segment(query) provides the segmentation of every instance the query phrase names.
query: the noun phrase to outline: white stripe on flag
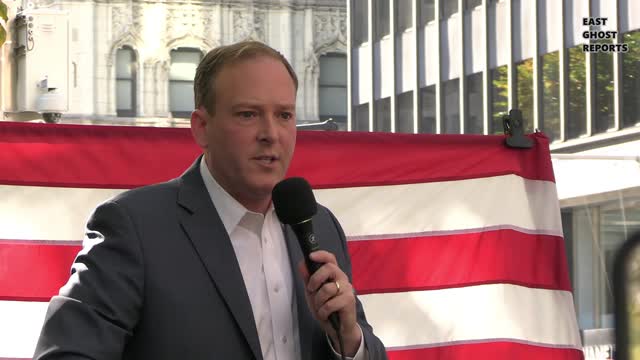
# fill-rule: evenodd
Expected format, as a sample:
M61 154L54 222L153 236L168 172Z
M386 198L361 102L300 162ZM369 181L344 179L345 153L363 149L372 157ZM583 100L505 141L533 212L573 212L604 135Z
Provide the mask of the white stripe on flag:
M554 347L581 349L578 326L575 319L572 296L569 292L543 289L535 289L507 284L484 285L437 290L363 295L359 297L363 304L368 320L387 348L400 348L416 346L432 346L483 341L508 340ZM28 358L32 355L46 311L47 303L0 301L0 316L8 326L0 327L0 357Z
M317 201L332 210L342 225L347 236L357 237L364 236L450 231L465 229L480 229L508 224L513 227L527 229L550 235L563 236L555 184L547 181L525 179L515 175L507 175L493 177L452 181L401 185L315 190Z
M0 319L2 319L0 329L0 358L32 358L45 316L48 304L47 302L26 302L0 301Z
M0 239L23 240L79 240L83 238L87 219L96 206L107 199L123 191L118 189L63 188L49 187L0 185L0 235Z
M486 178L418 184L315 190L316 199L335 213L347 235L351 237L455 231L467 229L483 229L505 225L544 234L563 236L559 213L549 209L558 209L555 184L545 181L524 179L515 175L506 175ZM98 204L123 191L111 189L64 188L20 186L0 186L0 239L49 240L78 240L82 238L86 221L91 212Z
M444 345L454 342L477 342L478 340L511 339L515 341L561 347L581 349L578 326L576 322L571 292L557 290L535 289L507 284L490 284L485 285L437 290L364 295L359 297L363 304L368 320L386 347L403 347L421 345Z

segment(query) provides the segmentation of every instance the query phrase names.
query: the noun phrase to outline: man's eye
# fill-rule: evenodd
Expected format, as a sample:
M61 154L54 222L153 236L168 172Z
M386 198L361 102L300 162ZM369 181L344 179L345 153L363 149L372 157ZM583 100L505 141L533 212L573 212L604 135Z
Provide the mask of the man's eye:
M292 118L293 116L293 114L289 112L283 112L282 114L281 112L281 117L286 120L288 120Z
M251 111L240 111L242 112L238 112L237 115L243 118L251 118L255 116L256 114L255 112Z

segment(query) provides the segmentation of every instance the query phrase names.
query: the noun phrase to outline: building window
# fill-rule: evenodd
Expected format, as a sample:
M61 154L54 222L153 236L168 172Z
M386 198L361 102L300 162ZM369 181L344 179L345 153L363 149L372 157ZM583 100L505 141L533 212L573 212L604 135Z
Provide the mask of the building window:
M459 11L458 6L458 0L441 0L441 7L442 19L446 19L450 17Z
M551 142L560 138L560 103L559 99L560 95L559 68L559 52L557 51L543 55L541 58L542 76L542 105L543 109L540 121L540 128L548 137Z
M418 126L418 133L429 133L433 134L436 133L436 99L435 84L427 87L420 89L420 116Z
M460 134L460 122L459 111L460 107L459 92L459 79L453 79L443 83L442 88L443 95L442 108L442 122L441 133L454 134Z
M623 126L627 127L636 125L640 123L640 31L634 31L623 35L623 43L627 43L630 51L622 54L623 93Z
M609 129L613 128L615 124L614 115L614 96L613 61L613 53L598 52L594 54L595 60L595 85L594 89L595 96L594 127L593 129L595 133L600 133L605 132ZM612 43L610 41L606 43Z
M491 118L489 134L504 134L503 117L508 114L508 69L507 65L504 65L491 70L490 76L491 86Z
M120 117L132 117L136 116L136 57L134 50L130 47L126 46L116 51L116 114Z
M397 96L397 113L395 131L398 133L414 133L413 124L413 91L408 91Z
M465 10L470 11L482 5L482 0L465 0Z
M354 117L352 125L352 131L369 131L369 104L365 103L355 107L354 113Z
M568 49L569 66L568 87L568 113L567 136L570 140L586 134L586 82L585 59L585 54L582 50L581 45Z
M515 97L515 108L521 110L523 119L523 128L526 133L531 133L533 129L533 59L528 59L524 61L516 64L516 81L515 88L516 92Z
M78 84L78 67L76 62L72 62L73 80L73 87L76 88L77 88Z
M369 17L368 10L368 1L357 0L353 0L352 3L354 27L353 34L353 38L354 46L358 46L364 43L369 41L368 30L368 21Z
M637 202L628 197L623 200L604 204L600 206L600 232L599 237L600 243L600 247L604 260L603 279L599 290L604 304L601 316L601 326L608 327L613 327L614 305L612 292L613 284L613 264L616 252L629 235L640 230L640 210L637 206ZM620 207L621 203L626 207Z
M387 98L376 100L374 104L374 127L373 131L380 132L390 132L391 130L390 98L388 96Z
M412 5L413 1L396 1L395 4L396 7L395 12L395 24L397 32L401 32L412 27L412 18L413 12Z
M170 52L171 62L169 80L169 95L170 111L174 117L188 118L194 109L193 86L196 69L201 59L202 55L201 50L190 48L179 48Z
M320 120L324 121L330 118L339 123L340 128L344 128L347 121L347 63L346 54L330 53L320 57L319 62L320 69L319 80L319 112Z
M613 327L613 312L612 282L614 256L624 241L632 234L640 229L640 210L637 205L639 198L623 196L621 198L596 205L591 204L586 206L567 209L571 217L564 234L573 249L571 262L573 267L572 276L575 300L579 326L583 329Z
M483 122L483 85L482 73L477 73L467 76L467 116L465 126L465 133L472 134L483 134L484 129Z
M389 23L390 21L389 0L374 0L375 20L375 39L379 40L390 33L390 28Z
M430 22L435 20L435 9L434 0L420 0L419 4L420 8L420 25L423 26Z
M574 292L578 321L580 329L588 329L596 327L595 314L595 276L594 260L598 257L594 250L596 242L595 236L599 230L593 228L595 224L596 208L585 207L575 208L567 212L572 215L568 218L570 224L567 226L563 223L563 234L573 249L570 260L573 265L573 272L572 285Z

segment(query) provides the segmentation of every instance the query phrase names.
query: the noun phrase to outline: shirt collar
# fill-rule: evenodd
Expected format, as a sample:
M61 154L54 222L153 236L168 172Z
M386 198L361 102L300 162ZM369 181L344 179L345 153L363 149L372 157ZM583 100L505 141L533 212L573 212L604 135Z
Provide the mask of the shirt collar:
M200 163L200 172L208 192L213 203L216 208L226 230L229 235L236 227L247 213L263 215L250 211L229 194L215 179L206 165L205 156L202 156ZM271 204L268 213L274 211L273 203Z

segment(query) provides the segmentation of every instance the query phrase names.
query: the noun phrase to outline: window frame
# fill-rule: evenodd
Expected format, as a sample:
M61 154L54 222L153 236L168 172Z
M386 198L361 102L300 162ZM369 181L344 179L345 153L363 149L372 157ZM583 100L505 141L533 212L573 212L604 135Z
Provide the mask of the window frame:
M320 68L320 59L324 57L333 58L339 58L344 60L345 64L345 68L349 66L347 60L347 54L339 52L329 52L322 55L318 58L318 67L319 71L318 80L318 114L319 120L323 121L330 118L339 123L347 124L348 119L348 104L344 105L346 110L344 114L322 114L320 107L320 99L321 89L344 89L345 93L348 93L348 88L347 73L344 78L345 79L344 84L334 83L331 82L323 83L322 72ZM347 100L345 97L345 103Z
M137 117L137 61L138 57L136 51L130 45L125 45L116 50L115 59L116 59L115 74L115 91L116 97L115 96L116 117ZM118 90L117 85L119 81L129 81L131 88L131 108L127 109L118 109L117 92ZM118 76L118 51L130 51L132 55L130 63L131 69L131 77L126 78Z
M171 110L171 85L179 83L185 84L185 83L193 85L195 80L177 80L171 78L171 69L169 70L167 86L167 92L169 112L173 118L190 118L193 110ZM170 52L170 69L173 62L171 54L175 52L186 52L197 53L201 56L199 61L201 61L204 55L201 49L194 47L183 46L172 49Z

